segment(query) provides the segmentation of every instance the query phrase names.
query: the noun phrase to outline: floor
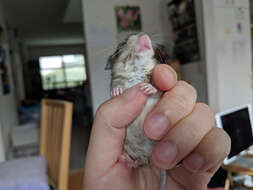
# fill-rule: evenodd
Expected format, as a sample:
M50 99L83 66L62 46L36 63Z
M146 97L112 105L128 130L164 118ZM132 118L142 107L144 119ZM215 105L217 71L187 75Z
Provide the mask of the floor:
M83 169L78 169L80 170L77 170L70 172L69 179L69 183L68 190L83 190L83 178L84 172L83 174Z
M88 126L73 126L72 129L71 149L70 158L70 169L71 171L80 169L85 167L84 166L85 156L87 151L89 140L90 131L90 127Z
M83 177L84 173L83 169L84 167L85 157L87 150L89 141L90 131L91 127L87 126L73 126L72 129L71 149L70 158L70 168L69 181L69 185L68 190L83 190Z

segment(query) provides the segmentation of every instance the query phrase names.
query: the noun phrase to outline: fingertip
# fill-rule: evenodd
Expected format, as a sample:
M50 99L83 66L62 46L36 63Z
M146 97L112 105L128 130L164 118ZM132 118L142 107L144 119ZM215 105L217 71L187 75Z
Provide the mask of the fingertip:
M154 68L153 75L153 80L155 84L155 85L159 90L164 91L170 90L170 89L174 87L177 81L177 75L173 68L167 65L163 64L159 64Z
M166 169L166 170L171 168L174 166L174 162L176 158L178 153L178 149L177 145L167 140L168 141L163 141L158 143L154 148L151 155L152 164L161 169Z
M212 128L212 130L206 135L195 149L194 151L193 151L184 159L183 164L186 169L194 173L198 172L201 173L206 172L213 173L216 171L217 165L221 164L230 151L230 139L226 133L222 129L216 128Z
M147 96L143 93L142 92L140 89L141 87L141 83L138 84L126 90L123 94L121 94L123 95L118 97L123 97L125 101L126 99L127 103L130 102L130 103L136 99L138 98L145 99L146 99Z
M169 130L171 125L170 124L168 119L163 114L159 113L154 113L156 114L150 113L146 118L144 122L144 127L143 125L144 132L146 136L153 140L161 140L168 131Z
M96 113L95 120L96 121L97 120L101 122L99 123L105 123L106 121L106 125L118 128L124 128L135 119L142 110L142 109L146 102L147 98L147 97L140 89L140 84L138 84L124 91L123 94L116 96L111 99L100 105Z

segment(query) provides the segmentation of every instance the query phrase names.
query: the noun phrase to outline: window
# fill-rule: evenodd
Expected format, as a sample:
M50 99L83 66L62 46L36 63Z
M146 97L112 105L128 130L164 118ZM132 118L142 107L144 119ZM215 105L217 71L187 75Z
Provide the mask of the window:
M84 56L82 55L65 55L61 56L56 56L42 57L39 59L40 65L40 71L42 80L43 90L60 89L69 88L78 86L83 84L87 79Z

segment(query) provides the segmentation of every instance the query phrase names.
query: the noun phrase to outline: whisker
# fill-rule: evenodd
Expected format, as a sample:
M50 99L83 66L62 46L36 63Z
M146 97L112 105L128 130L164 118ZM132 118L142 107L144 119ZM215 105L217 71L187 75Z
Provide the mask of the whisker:
M169 37L169 35L164 33L156 33L151 36L153 37L157 37L155 38L160 37Z
M111 47L110 48L106 48L98 51L96 54L101 54L110 52L114 50L116 48Z
M152 41L152 46L155 48L160 47L162 43L157 43L159 42Z
M160 41L166 38L169 38L165 36L161 36L160 34L152 34L154 35L150 35L150 39L153 41L155 41L160 40Z
M163 65L165 62L163 58L161 56L159 52L159 56L161 60L160 60Z
M98 51L96 54L103 54L104 53L116 51L117 46L116 48L113 44L112 46Z
M164 64L165 62L165 61L160 54L159 52L159 56L161 60L161 63ZM161 53L162 51L158 46L157 49L160 50Z
M108 52L108 53L108 55L107 56L113 55L114 56L115 56L121 52L123 48L125 48L126 45L124 45L120 47L116 46L112 46L108 48L106 48L94 54L98 55ZM113 52L111 53L109 53L109 52Z
M152 39L150 40L158 44L164 44L169 40L164 39L160 38L162 39L153 39L155 38Z

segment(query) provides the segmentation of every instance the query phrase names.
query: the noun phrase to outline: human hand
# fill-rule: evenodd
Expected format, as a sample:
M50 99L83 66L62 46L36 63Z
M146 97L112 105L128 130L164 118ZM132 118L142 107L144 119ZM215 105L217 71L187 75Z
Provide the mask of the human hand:
M164 91L164 95L152 111L147 116L143 126L146 135L150 138L160 142L154 147L151 158L153 166L151 167L129 168L119 162L119 158L123 151L124 138L125 138L127 125L133 121L141 111L148 97L140 89L139 84L125 91L122 95L117 96L101 105L98 110L95 117L85 164L84 190L150 190L159 189L160 173L160 169L164 169L168 170L168 174L166 186L166 190L205 190L210 179L219 167L230 150L230 139L226 133L221 129L215 128L214 114L208 106L202 103L196 103L196 92L194 88L185 82L178 81L175 73L169 66L163 65L157 65L153 72L153 78L155 85L159 90ZM182 164L176 167L174 166L182 160Z

